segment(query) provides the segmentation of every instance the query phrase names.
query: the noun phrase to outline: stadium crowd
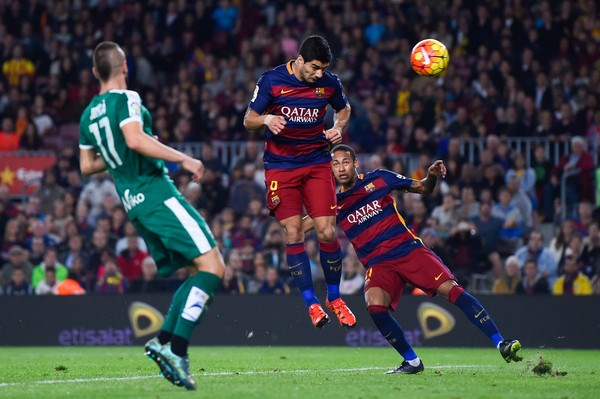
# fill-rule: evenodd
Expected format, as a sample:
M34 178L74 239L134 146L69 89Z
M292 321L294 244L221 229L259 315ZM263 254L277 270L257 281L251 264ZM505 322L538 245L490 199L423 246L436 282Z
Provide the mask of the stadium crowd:
M285 262L282 230L265 208L260 132L247 132L241 123L256 81L264 71L295 57L300 40L310 34L321 34L330 42L335 60L331 68L340 77L352 106L352 118L343 139L363 155L361 168L365 171L381 167L421 180L434 159L444 159L449 172L431 197L397 194L397 202L414 230L445 262L463 285L500 294L600 294L600 210L596 205L594 173L600 135L600 11L595 0L464 2L460 0L394 1L169 0L0 1L0 152L55 150L57 165L45 172L37 192L25 198L12 198L6 185L0 185L0 293L5 295L151 292L174 291L185 278L185 270L168 279L158 278L155 265L128 219L109 177L103 173L84 181L78 169L77 126L82 111L99 88L91 73L91 53L98 42L109 39L122 45L127 53L130 89L138 91L154 118L155 135L165 143L202 142L200 158L207 168L204 180L199 186L175 168L170 171L180 191L205 215L226 258L227 268L221 292L233 294L286 294L293 288ZM411 70L408 56L413 44L425 37L439 38L450 49L451 59L447 73L442 78L418 78ZM341 241L345 252L342 294L360 293L363 285L363 268L347 241ZM552 147L536 146L529 155L517 152L508 142L515 137L537 138L541 142L568 142L569 153L551 154ZM246 141L245 154L225 165L212 151L211 142ZM324 288L316 238L309 236L307 244L315 282ZM484 145L471 163L461 152L461 140L481 139ZM419 168L409 171L403 161L405 154L419 154ZM567 213L561 214L561 177L568 172L564 187ZM558 154L559 164L549 161Z

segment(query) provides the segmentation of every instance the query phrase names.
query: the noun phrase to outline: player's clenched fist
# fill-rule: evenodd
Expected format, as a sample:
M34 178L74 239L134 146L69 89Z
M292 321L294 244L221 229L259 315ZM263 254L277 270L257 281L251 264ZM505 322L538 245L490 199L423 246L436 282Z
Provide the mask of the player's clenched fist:
M204 175L205 169L203 163L199 160L189 157L183 161L181 165L184 169L192 174L192 180L197 183L199 183Z
M442 160L437 160L428 168L428 173L434 176L440 176L445 177L446 173L446 168Z
M278 134L279 134L286 124L287 123L285 119L281 116L275 115L267 115L266 114L264 123L273 133Z
M342 142L342 134L340 129L334 127L325 131L325 135L327 140L333 144L338 144Z

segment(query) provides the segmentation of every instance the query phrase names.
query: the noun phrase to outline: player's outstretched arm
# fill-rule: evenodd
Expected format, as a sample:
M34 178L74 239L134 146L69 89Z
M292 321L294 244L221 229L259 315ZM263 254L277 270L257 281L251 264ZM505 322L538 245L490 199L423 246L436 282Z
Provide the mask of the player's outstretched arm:
M107 168L107 167L102 157L96 153L96 151L92 149L80 149L80 168L81 172L84 176L88 176L97 173L104 172Z
M139 123L134 121L126 124L121 128L123 132L127 145L131 149L147 156L170 162L179 163L182 167L193 175L192 180L196 182L200 181L204 173L204 167L202 162L159 142L159 141L143 132Z
M427 195L431 194L436 186L438 177L445 177L446 172L446 168L442 160L437 160L429 167L427 176L421 180L414 180L412 183L409 191L422 194Z
M244 127L249 130L256 130L260 129L264 126L268 127L270 131L278 135L284 127L286 123L285 119L281 116L277 115L273 115L267 114L263 115L259 114L255 111L250 108L248 108L243 120Z

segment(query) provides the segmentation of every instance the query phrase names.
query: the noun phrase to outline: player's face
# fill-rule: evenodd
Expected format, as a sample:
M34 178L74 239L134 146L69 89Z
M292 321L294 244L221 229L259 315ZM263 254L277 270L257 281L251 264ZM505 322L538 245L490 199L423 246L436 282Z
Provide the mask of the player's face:
M332 170L337 181L341 184L346 185L352 183L356 180L358 161L356 160L353 161L351 155L348 151L337 151L333 154L332 165Z
M313 84L322 77L325 70L329 65L328 63L324 63L317 60L313 60L306 62L299 56L299 67L300 65L299 74L302 81L309 84Z

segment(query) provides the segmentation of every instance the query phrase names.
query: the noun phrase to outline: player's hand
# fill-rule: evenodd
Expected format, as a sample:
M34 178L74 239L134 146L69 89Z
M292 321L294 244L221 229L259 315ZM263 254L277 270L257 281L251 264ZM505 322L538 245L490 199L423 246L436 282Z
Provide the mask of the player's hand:
M203 177L205 170L203 163L201 161L191 157L189 157L183 161L181 165L183 169L184 169L192 174L192 180L197 183L199 183Z
M271 131L275 134L279 134L287 123L285 119L281 116L277 115L266 115L264 123L269 129Z
M340 129L334 127L330 129L329 129L324 132L327 140L333 144L334 145L338 144L342 142L342 133Z
M446 168L442 160L437 160L429 167L428 172L428 174L438 177L445 177L446 173Z

